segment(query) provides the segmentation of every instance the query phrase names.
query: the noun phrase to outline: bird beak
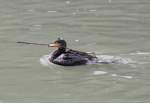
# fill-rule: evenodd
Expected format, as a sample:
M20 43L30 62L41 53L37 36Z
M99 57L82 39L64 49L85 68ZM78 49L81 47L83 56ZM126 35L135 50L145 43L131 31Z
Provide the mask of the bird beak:
M50 47L59 47L59 44L55 43L51 43L47 46Z

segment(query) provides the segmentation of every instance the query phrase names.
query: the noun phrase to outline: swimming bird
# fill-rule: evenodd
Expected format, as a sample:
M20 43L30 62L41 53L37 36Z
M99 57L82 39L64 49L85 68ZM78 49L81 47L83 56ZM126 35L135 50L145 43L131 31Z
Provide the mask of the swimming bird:
M67 44L65 40L58 38L57 40L52 43L51 43L47 46L52 47L57 49L53 52L52 53L50 59L49 57L49 61L55 64L65 66L73 66L80 65L84 65L88 63L88 61L93 61L97 59L97 57L93 55L89 54L88 53L75 50L74 50L67 48Z

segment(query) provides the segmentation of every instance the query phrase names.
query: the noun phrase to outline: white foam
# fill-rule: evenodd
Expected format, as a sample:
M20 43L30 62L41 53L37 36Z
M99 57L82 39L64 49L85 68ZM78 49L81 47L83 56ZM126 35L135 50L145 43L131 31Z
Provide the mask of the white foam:
M90 60L86 63L88 64L97 64L97 62L98 64L97 59L93 60L92 61Z
M96 57L98 57L98 62L101 63L110 63L123 64L133 63L133 61L131 59L119 57L120 56L116 56L104 55L100 55Z
M127 79L132 79L134 77L130 76L119 76Z
M96 75L100 75L107 74L107 72L103 71L94 71L93 74Z
M52 63L49 62L50 55L44 55L44 56L40 58L40 62L43 66L47 66Z

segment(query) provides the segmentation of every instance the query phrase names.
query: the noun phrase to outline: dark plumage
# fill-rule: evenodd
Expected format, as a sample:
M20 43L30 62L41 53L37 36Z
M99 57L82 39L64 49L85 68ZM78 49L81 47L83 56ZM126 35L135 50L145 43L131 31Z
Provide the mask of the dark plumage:
M87 53L74 50L70 49L67 48L67 44L65 40L59 39L57 40L53 43L48 45L51 47L55 47L58 49L56 50L52 53L51 58L49 58L49 61L55 64L66 66L69 66L82 65L86 64L89 60L90 61L97 59L97 57L95 56L93 56Z

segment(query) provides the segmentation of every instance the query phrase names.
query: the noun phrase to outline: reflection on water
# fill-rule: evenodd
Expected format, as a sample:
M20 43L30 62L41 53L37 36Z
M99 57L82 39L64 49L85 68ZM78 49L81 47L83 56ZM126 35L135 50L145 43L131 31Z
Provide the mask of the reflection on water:
M150 0L1 0L0 3L0 58L0 103L56 103L60 102L67 103L100 103L98 102L107 103L149 103L149 96L150 89L149 85L150 81L149 71L150 63L150 48L149 44L150 32L149 28L150 26ZM53 50L44 46L24 45L16 44L17 41L25 41L41 43L49 43L61 36L65 38L68 43L68 47L74 49L99 53L102 61L105 60L107 61L112 60L123 62L118 64L95 64L83 66L69 67L65 67L54 65L42 66L39 61L40 57ZM41 61L46 65L45 61Z

